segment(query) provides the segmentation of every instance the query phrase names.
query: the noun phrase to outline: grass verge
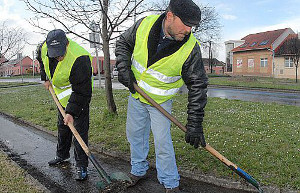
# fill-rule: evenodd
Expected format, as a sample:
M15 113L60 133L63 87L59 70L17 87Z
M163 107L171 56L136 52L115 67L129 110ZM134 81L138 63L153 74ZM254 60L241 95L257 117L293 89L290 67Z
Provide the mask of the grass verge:
M296 83L295 80L289 79L282 79L266 77L246 77L236 76L234 77L212 77L209 79L210 85L218 85L246 87L263 88L275 89L292 90L300 90L300 82Z
M10 192L19 193L35 193L42 192L42 190L41 190L32 184L25 176L25 171L17 166L17 165L10 160L4 152L0 150L0 191L3 193L12 193Z
M299 127L300 129L300 108L294 106L248 102L215 98L209 98L206 108L206 112L204 124L204 130L207 142L213 147L230 160L255 178L264 185L270 185L282 188L289 188L300 190L300 154L299 150L300 138ZM127 101L128 91L118 90L114 90L115 101L118 109L118 115L113 115L107 112L105 94L104 90L95 89L93 95L91 106L90 142L96 144L101 144L106 151L114 150L122 153L129 154L129 147L126 137L125 129ZM56 116L57 110L54 103L51 98L50 94L41 86L35 87L24 87L5 89L0 89L0 111L8 113L20 118L42 126L51 130L56 130ZM240 177L233 173L218 160L203 149L196 150L184 142L184 133L179 129L172 125L172 137L176 153L178 166L182 169L195 170L207 174L225 178L232 178L236 180L241 180ZM187 95L178 95L174 99L173 115L180 121L186 123L186 107ZM153 138L150 143L150 147L149 159L154 161Z

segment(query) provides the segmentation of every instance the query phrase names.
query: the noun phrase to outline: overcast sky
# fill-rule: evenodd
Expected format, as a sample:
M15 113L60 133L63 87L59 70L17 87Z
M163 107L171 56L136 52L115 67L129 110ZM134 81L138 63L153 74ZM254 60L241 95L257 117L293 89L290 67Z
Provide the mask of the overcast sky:
M300 29L300 0L254 0L250 1L240 0L193 0L196 2L215 7L220 17L220 21L222 26L222 40L218 58L223 61L225 60L225 55L223 45L223 41L240 39L249 34L256 33L264 31L280 29L289 27L297 33ZM0 0L0 21L8 20L10 24L23 27L30 33L37 30L30 26L26 20L33 16L29 11L27 11L24 3L18 0ZM36 43L44 38L42 35L36 33L31 35L30 43ZM28 55L35 49L28 45L25 54Z

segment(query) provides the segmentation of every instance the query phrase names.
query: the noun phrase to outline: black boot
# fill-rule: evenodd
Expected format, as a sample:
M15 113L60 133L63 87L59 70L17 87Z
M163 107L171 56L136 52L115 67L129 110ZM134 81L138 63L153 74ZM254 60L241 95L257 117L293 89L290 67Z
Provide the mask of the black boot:
M55 157L54 159L48 162L49 166L52 166L62 164L64 162L70 161L68 160L71 158L66 158L64 159L59 157Z

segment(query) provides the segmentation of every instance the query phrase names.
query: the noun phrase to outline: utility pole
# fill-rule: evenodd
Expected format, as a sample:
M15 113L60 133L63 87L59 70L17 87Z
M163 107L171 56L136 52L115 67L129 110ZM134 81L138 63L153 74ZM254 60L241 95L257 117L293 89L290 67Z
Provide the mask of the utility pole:
M32 58L33 56L32 61L33 73L33 77L34 79L35 70L35 66L34 61L35 63L34 56L35 58L34 54L34 51L32 51Z
M209 65L211 73L212 74L213 73L212 64L212 54L211 45L212 41L210 39L209 41Z
M21 72L22 82L23 84L23 69L22 62L22 58L20 58L20 64Z
M136 0L133 1L135 1L134 14L134 24L136 21Z
M98 28L95 22L93 20L92 23L90 25L92 32L90 34L90 41L91 41L94 43L90 43L90 48L95 48L96 58L96 62L98 70L99 87L100 89L101 87L101 70L99 62L98 51L98 45L99 44L95 43L96 42L100 43L100 37L98 33L96 33L96 32Z
M101 88L101 70L99 62L98 52L97 45L95 45L96 58L96 62L98 70L98 74L99 84L99 88Z

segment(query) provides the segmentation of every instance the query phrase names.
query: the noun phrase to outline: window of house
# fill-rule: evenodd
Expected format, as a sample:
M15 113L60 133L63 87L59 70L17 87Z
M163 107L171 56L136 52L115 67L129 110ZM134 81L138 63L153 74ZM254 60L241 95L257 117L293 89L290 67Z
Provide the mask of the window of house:
M242 48L243 48L247 46L248 44L249 43L244 43L244 44L239 47Z
M290 57L285 57L285 67L288 68L292 68L293 66L293 59Z
M237 59L237 68L242 68L242 59Z
M259 45L266 45L269 41L270 40L266 40L262 41Z
M257 43L258 42L254 42L249 46L251 47L255 46Z
M268 65L268 58L262 58L261 57L260 62L261 65L259 66L263 67L267 67Z
M248 59L248 68L254 68L254 59Z

